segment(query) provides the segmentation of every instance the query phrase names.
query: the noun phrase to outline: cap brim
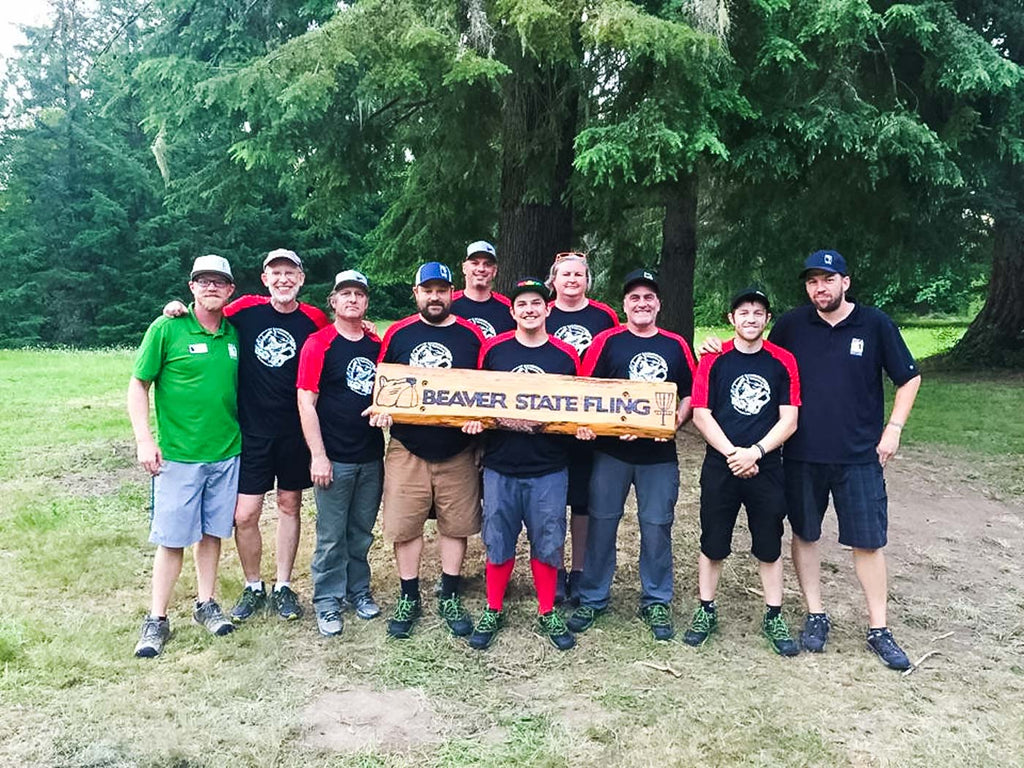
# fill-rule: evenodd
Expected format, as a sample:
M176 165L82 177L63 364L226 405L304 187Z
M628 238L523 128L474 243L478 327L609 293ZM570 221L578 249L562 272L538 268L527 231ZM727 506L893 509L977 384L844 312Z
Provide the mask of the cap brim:
M335 291L341 288L348 287L357 287L368 293L368 286L360 281L354 280L344 280L336 283L333 289Z
M804 279L810 272L820 272L830 274L838 274L843 275L844 273L837 269L824 266L817 266L813 267L808 267L801 271L800 275L800 279Z
M750 292L734 297L731 303L730 312L735 310L741 304L751 302L762 304L765 307L766 311L770 311L770 303L766 296L756 293Z
M660 294L660 289L658 283L647 278L637 278L627 283L623 286L623 295L627 294L630 290L638 285L646 285L652 288L655 292Z

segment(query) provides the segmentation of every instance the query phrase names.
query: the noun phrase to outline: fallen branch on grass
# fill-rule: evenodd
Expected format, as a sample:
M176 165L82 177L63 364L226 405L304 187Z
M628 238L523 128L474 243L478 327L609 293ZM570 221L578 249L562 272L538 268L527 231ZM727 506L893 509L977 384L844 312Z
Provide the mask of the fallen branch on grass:
M941 655L941 651L933 650L925 654L908 669L902 672L902 676L906 677L911 674L927 659L935 655Z
M670 673L677 678L681 678L682 673L676 670L669 665L662 666L652 663L644 661L640 661L635 663L637 663L657 671Z

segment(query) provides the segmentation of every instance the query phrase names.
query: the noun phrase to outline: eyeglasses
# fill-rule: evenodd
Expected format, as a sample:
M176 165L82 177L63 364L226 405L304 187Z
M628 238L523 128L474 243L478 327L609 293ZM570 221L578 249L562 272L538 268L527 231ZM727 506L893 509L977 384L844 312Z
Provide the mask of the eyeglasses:
M586 262L587 260L587 255L579 252L567 251L569 252L560 252L555 254L554 263L557 264L564 260L571 259L580 260Z
M192 282L203 288L212 287L220 289L231 285L231 282L222 278L199 277Z

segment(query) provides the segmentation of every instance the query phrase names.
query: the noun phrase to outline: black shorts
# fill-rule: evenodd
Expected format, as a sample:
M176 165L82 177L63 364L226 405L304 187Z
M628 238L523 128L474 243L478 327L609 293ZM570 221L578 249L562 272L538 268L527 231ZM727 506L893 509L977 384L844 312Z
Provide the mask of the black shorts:
M274 488L276 478L278 491L300 491L312 486L310 475L310 454L302 434L270 438L243 433L238 492L247 495L258 495L266 493Z
M569 478L567 502L571 509L574 516L587 516L589 512L589 488L593 462L593 448L585 444L571 444L569 451Z
M723 459L709 456L705 458L701 473L700 519L701 527L700 547L703 554L711 560L724 560L731 552L731 543L740 505L745 507L752 541L751 552L758 560L768 563L774 562L781 556L781 542L786 511L783 473L781 465L761 467L758 474L748 480L734 476Z
M821 535L821 525L831 493L837 516L840 544L860 549L879 549L887 544L887 496L883 470L878 462L863 464L821 464L789 460L784 462L786 493L789 519L794 534L805 541L817 541Z

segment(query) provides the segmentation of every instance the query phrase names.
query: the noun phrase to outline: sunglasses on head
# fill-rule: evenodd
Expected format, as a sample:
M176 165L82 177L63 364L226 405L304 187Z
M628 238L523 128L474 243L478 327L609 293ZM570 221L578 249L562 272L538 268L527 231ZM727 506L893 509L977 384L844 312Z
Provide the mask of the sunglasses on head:
M569 252L560 252L555 254L554 263L557 264L564 260L571 259L580 260L586 262L587 260L587 255L579 252L567 251Z

